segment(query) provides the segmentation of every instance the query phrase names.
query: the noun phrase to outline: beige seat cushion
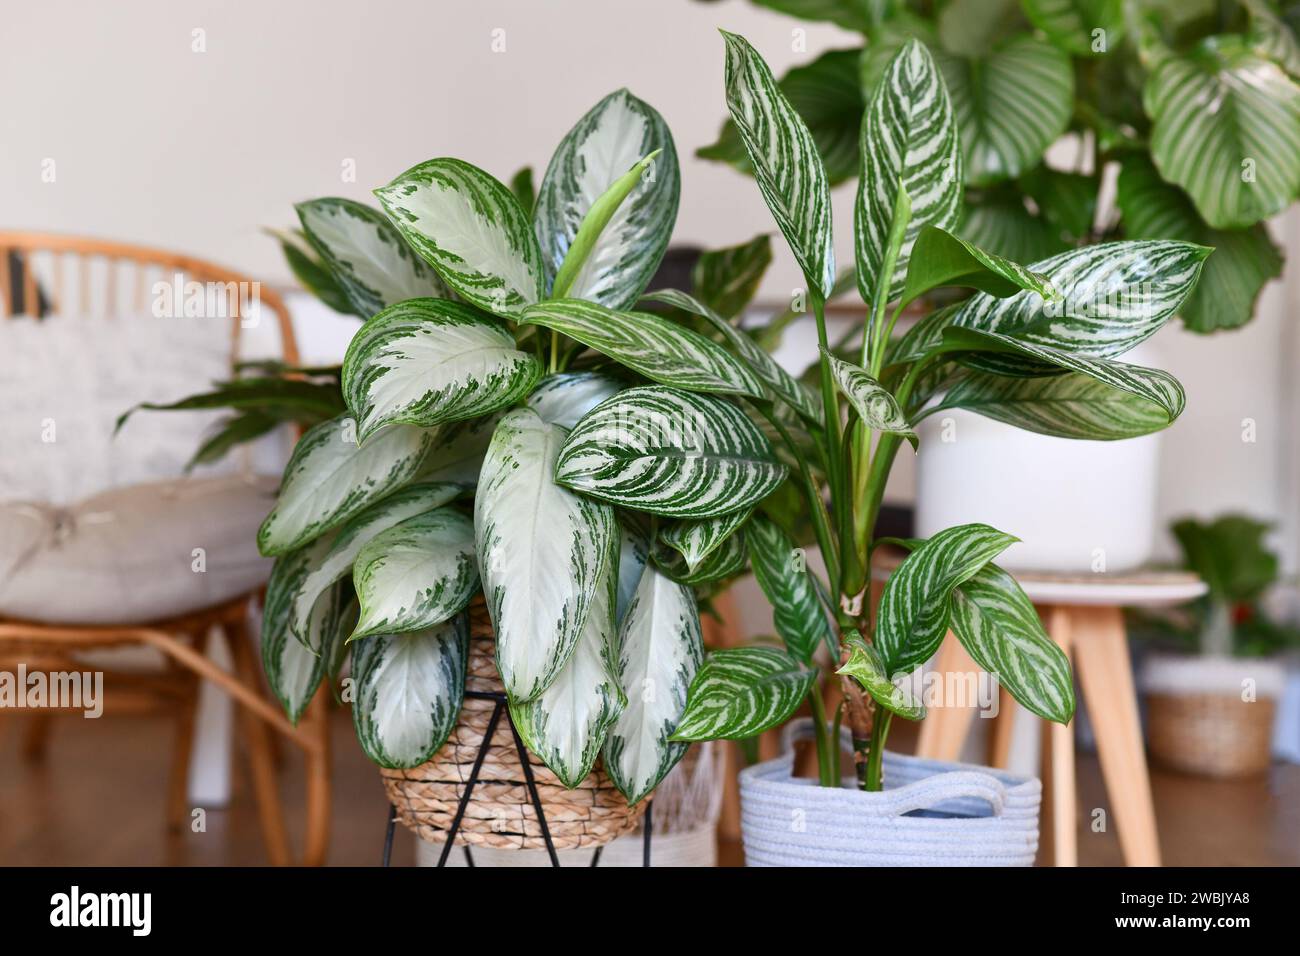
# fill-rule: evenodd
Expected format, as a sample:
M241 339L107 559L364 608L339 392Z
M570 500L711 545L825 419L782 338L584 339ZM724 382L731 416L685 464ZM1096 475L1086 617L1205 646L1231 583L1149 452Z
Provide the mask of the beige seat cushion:
M45 622L101 625L134 624L163 619L218 604L261 586L269 575L271 561L260 556L255 545L257 528L272 506L277 479L231 476L144 483L102 492L65 508L34 502L0 503L0 616Z

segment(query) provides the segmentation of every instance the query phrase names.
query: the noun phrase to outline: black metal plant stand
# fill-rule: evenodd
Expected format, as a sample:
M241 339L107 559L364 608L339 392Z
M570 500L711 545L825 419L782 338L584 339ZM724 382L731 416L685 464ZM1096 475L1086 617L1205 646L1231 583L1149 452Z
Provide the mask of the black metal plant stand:
M503 692L467 691L464 695L469 698L494 701L494 708L450 827L436 867L445 866L470 801L484 761L503 712L506 716L523 771L526 785L552 866L557 868L561 865L552 839L526 748L509 715L507 697ZM643 835L642 867L650 867L651 861L652 818L653 800L648 800L642 823ZM382 861L382 866L389 867L397 815L396 806L389 805ZM467 866L475 866L470 848L467 844L462 847ZM590 866L598 866L604 845L595 848Z

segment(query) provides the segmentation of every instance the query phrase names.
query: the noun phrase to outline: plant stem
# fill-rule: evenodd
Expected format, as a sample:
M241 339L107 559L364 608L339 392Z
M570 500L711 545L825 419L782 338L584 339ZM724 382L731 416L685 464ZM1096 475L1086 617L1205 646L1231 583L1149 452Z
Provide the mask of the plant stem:
M552 330L551 341L549 365L549 372L553 374L557 371L558 367L559 341L559 334L556 330Z
M829 580L833 583L838 581L839 575L838 553L831 530L826 505L807 465L788 431L775 413L766 403L753 403L778 433L797 463L814 526L814 532L826 566Z
M882 761L884 748L893 713L878 706L872 732L871 747L868 759L865 784L864 789L868 791L878 791L882 789Z
M829 739L824 701L819 681L815 680L809 693L809 697L813 713L813 719L819 771L819 785L826 787L838 786L838 779L834 773L834 757L830 748L836 743Z

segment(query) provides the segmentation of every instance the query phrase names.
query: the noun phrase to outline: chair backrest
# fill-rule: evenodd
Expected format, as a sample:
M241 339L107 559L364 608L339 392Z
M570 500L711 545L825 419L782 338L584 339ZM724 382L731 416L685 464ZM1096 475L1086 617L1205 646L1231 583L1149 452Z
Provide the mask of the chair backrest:
M19 232L0 232L0 321L11 315L13 302L48 304L50 312L116 315L134 311L148 313L158 282L184 290L187 283L201 283L222 299L222 308L231 321L231 363L239 359L241 323L245 317L243 290L256 289L259 314L273 313L279 332L281 359L292 366L300 359L287 307L277 293L232 270L186 255L112 241L62 235ZM17 278L8 264L15 255L23 265ZM15 282L21 283L21 289L12 288Z

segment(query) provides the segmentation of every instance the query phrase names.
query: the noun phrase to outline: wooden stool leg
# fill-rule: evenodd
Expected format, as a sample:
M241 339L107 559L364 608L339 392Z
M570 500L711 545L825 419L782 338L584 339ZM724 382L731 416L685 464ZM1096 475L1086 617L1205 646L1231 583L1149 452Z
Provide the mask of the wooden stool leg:
M1074 608L1075 650L1079 680L1095 735L1105 783L1126 864L1133 866L1160 866L1160 855L1157 829L1148 772L1144 754L1135 692L1122 613L1118 607Z
M1044 836L1045 857L1059 867L1073 867L1078 865L1077 844L1077 794L1075 770L1074 721L1067 725L1044 721L1042 732L1042 776L1044 788L1041 830ZM1046 631L1069 657L1077 646L1069 610L1060 607L1047 609Z
M331 750L329 732L330 692L327 683L321 686L304 714L301 726L308 730L312 744L305 751L306 801L306 820L303 864L307 866L321 866L325 863L328 849L331 811Z
M177 705L174 733L172 761L169 773L168 793L166 807L166 824L171 831L180 831L185 827L190 811L188 795L200 683L192 674L176 673L176 679L187 679L190 685L189 697Z
M958 760L976 712L975 706L962 707L944 706L929 709L921 724L916 753L923 758L947 761ZM980 670L950 631L936 656L934 667L936 672L943 675L956 672L973 672L978 674Z
M1014 732L1017 705L1005 687L999 687L999 710L991 728L988 752L988 758L990 766L1001 769L1006 769L1010 759L1010 753Z
M51 713L41 712L33 712L27 716L26 725L24 729L22 748L23 759L29 763L40 763L46 758L53 719Z

